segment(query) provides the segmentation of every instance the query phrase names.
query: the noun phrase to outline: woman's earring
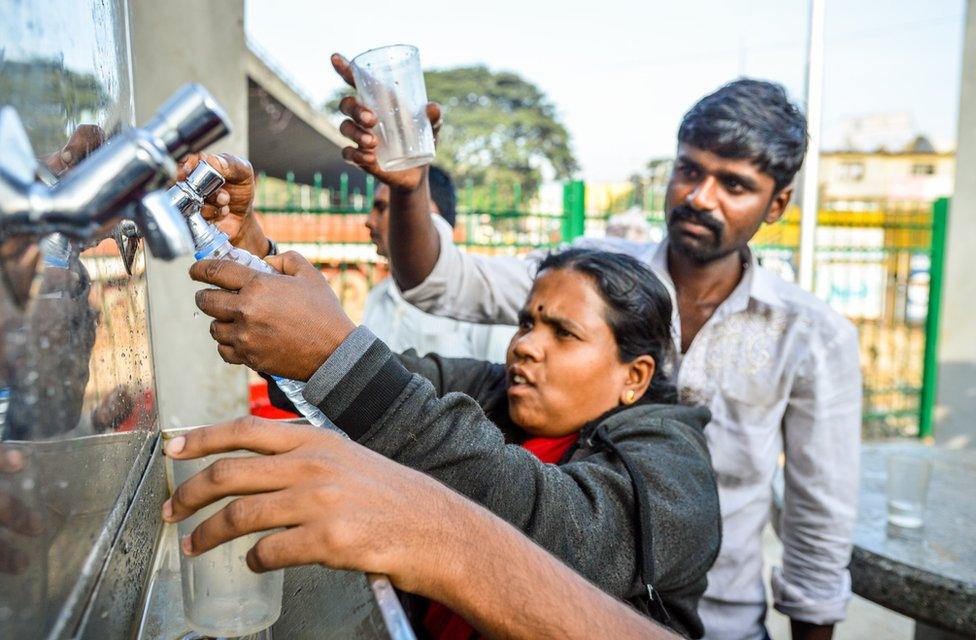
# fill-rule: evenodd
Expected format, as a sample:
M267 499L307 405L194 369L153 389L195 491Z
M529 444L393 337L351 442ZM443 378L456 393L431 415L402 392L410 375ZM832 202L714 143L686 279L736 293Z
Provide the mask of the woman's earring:
M634 403L636 399L636 391L632 389L627 391L625 398L625 404L629 405Z

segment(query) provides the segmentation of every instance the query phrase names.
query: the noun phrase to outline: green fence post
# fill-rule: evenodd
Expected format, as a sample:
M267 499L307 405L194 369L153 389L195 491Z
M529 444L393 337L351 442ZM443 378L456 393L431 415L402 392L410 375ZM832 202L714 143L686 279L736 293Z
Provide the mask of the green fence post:
M580 180L575 180L564 183L563 198L562 242L570 242L585 233L585 183Z
M365 183L366 191L366 200L365 207L367 211L372 209L375 192L375 181L374 176L367 174Z
M349 177L347 173L343 172L340 176L340 207L344 210L348 208L349 186Z
M294 208L296 199L295 194L296 190L295 175L293 171L288 171L286 174L286 186L287 202L286 206L289 212Z
M265 172L261 171L258 175L258 203L257 205L258 209L269 206L267 194L267 176Z
M311 208L317 210L322 208L322 200L323 180L321 172L315 172L313 175L313 192Z
M919 438L924 439L931 438L933 433L933 416L937 390L938 358L938 342L941 311L944 259L950 198L940 198L933 204L928 305L925 329L924 363L922 387L920 398Z

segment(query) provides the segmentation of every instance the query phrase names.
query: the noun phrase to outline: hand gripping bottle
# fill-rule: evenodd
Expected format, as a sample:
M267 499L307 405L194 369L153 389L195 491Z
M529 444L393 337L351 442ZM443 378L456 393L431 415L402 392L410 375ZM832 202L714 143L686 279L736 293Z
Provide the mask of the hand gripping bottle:
M201 161L196 168L186 179L170 188L169 193L172 203L186 216L196 250L195 255L196 260L211 259L231 260L260 272L277 273L268 263L247 251L233 246L227 235L205 220L200 213L204 200L224 184L224 178L206 162ZM272 376L279 387L304 417L314 426L330 428L342 432L318 409L303 397L304 382L276 376Z

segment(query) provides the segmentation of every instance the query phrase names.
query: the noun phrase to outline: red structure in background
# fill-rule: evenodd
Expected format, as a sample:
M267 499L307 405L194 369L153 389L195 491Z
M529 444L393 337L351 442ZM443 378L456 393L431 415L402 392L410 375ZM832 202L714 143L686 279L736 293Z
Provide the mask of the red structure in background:
M249 384L250 409L250 413L255 416L272 419L288 419L300 417L298 414L286 411L273 406L269 400L267 381L260 380Z

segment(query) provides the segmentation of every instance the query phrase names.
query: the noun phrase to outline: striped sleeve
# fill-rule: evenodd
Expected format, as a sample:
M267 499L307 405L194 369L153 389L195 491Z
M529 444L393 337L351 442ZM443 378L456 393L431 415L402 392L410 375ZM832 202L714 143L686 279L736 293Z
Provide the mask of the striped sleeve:
M360 326L350 334L308 381L304 393L305 399L318 407L331 420L354 440L362 437L370 427L382 417L402 393L411 379L411 374L392 353L388 347L364 326Z

